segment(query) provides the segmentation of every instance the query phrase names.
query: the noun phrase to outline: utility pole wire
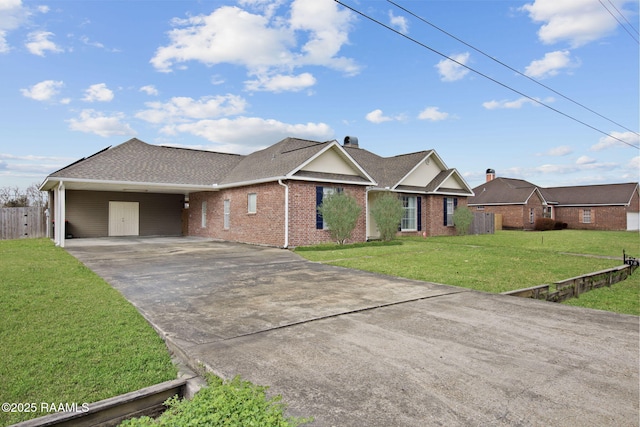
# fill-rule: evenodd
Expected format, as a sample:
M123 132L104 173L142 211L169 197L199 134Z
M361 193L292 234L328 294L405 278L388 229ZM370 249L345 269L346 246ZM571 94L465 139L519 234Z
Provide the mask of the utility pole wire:
M598 0L599 2L606 11L612 16L637 44L640 44L640 42L634 36L623 24L611 11L611 10L607 8L605 4L600 0ZM617 8L615 9L620 13Z
M339 0L333 1L361 16L387 29L436 54L491 81L513 92L572 120L608 137L618 141L633 148L640 149L640 146L634 145L612 135L555 108L541 101L523 93L479 71L472 68L421 42L406 35L383 23L348 5Z
M611 2L611 0L607 0L608 2L617 12L627 23L634 31L636 34L640 35L640 33L631 23L625 16L626 15L622 14L620 10L616 7L614 3Z
M387 0L388 2L425 23L477 52L523 77L524 77L563 98L579 106L604 119L628 131L640 136L640 133L636 132L617 122L580 103L550 87L527 75L514 68L479 49L441 28L393 1Z

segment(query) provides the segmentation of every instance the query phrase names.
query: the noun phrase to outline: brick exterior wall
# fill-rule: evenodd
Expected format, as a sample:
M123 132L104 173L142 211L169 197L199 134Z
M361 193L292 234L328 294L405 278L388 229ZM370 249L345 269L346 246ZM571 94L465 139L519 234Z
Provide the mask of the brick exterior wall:
M486 205L483 209L479 209L476 206L472 207L472 212L478 212L491 213L502 216L502 229L530 230L534 229L535 220L544 216L544 206L542 200L535 191L526 204L503 205L497 206ZM530 220L530 209L534 210L533 222Z
M275 182L264 184L240 187L212 192L191 193L189 199L189 215L188 235L206 237L231 241L282 247L285 241L284 230L284 205L285 191L284 187ZM256 213L248 213L248 196L251 192L257 194ZM230 200L229 229L224 229L224 200ZM202 228L202 203L205 199L207 203L206 228Z
M624 206L598 206L594 207L559 207L555 209L555 220L567 223L569 229L598 230L625 231L627 226L627 208ZM583 213L584 209L590 209L591 222L587 223L583 222Z
M362 208L362 212L349 242L366 242L365 207L366 188L362 186L352 185L298 181L289 181L289 204L290 208L289 215L289 246L292 247L330 242L331 238L327 230L316 229L316 187L340 187L346 193L354 197Z
M422 231L414 232L402 232L398 235L421 235L426 237L435 236L439 236L456 235L456 230L454 226L444 226L444 210L443 206L445 197L456 197L453 196L415 195L422 197ZM457 208L467 207L467 197L457 197Z

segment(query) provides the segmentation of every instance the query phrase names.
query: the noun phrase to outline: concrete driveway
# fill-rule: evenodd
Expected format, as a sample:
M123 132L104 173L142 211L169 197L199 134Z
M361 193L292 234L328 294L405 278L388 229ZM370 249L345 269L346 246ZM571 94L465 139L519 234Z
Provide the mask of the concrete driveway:
M315 417L316 426L639 426L639 318L479 292L443 285L401 279L308 262L286 250L189 238L67 240L67 250L124 294L165 337L170 347L192 364L201 364L226 379L238 375L257 384L271 386L271 392L282 394L291 415Z

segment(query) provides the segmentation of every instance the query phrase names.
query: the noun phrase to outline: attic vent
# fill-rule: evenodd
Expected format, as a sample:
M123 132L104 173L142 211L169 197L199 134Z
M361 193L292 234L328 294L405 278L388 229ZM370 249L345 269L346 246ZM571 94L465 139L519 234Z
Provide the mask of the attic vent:
M358 142L358 138L353 136L345 136L343 145L346 147L354 147L358 148L359 147Z

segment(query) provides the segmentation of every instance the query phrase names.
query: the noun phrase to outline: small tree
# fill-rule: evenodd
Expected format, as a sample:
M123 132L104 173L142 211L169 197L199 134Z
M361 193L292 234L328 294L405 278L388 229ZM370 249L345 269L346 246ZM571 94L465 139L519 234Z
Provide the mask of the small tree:
M318 211L322 216L328 227L328 230L332 238L342 245L350 238L352 233L356 226L357 221L362 209L358 204L355 198L343 192L339 192L324 196L322 204L318 207Z
M394 239L404 214L404 210L402 202L397 196L389 191L386 191L376 198L371 207L371 214L377 226L382 241L390 241Z
M455 228L458 235L465 235L469 233L469 229L474 220L474 216L472 212L466 207L459 207L455 209L453 217L454 223Z

